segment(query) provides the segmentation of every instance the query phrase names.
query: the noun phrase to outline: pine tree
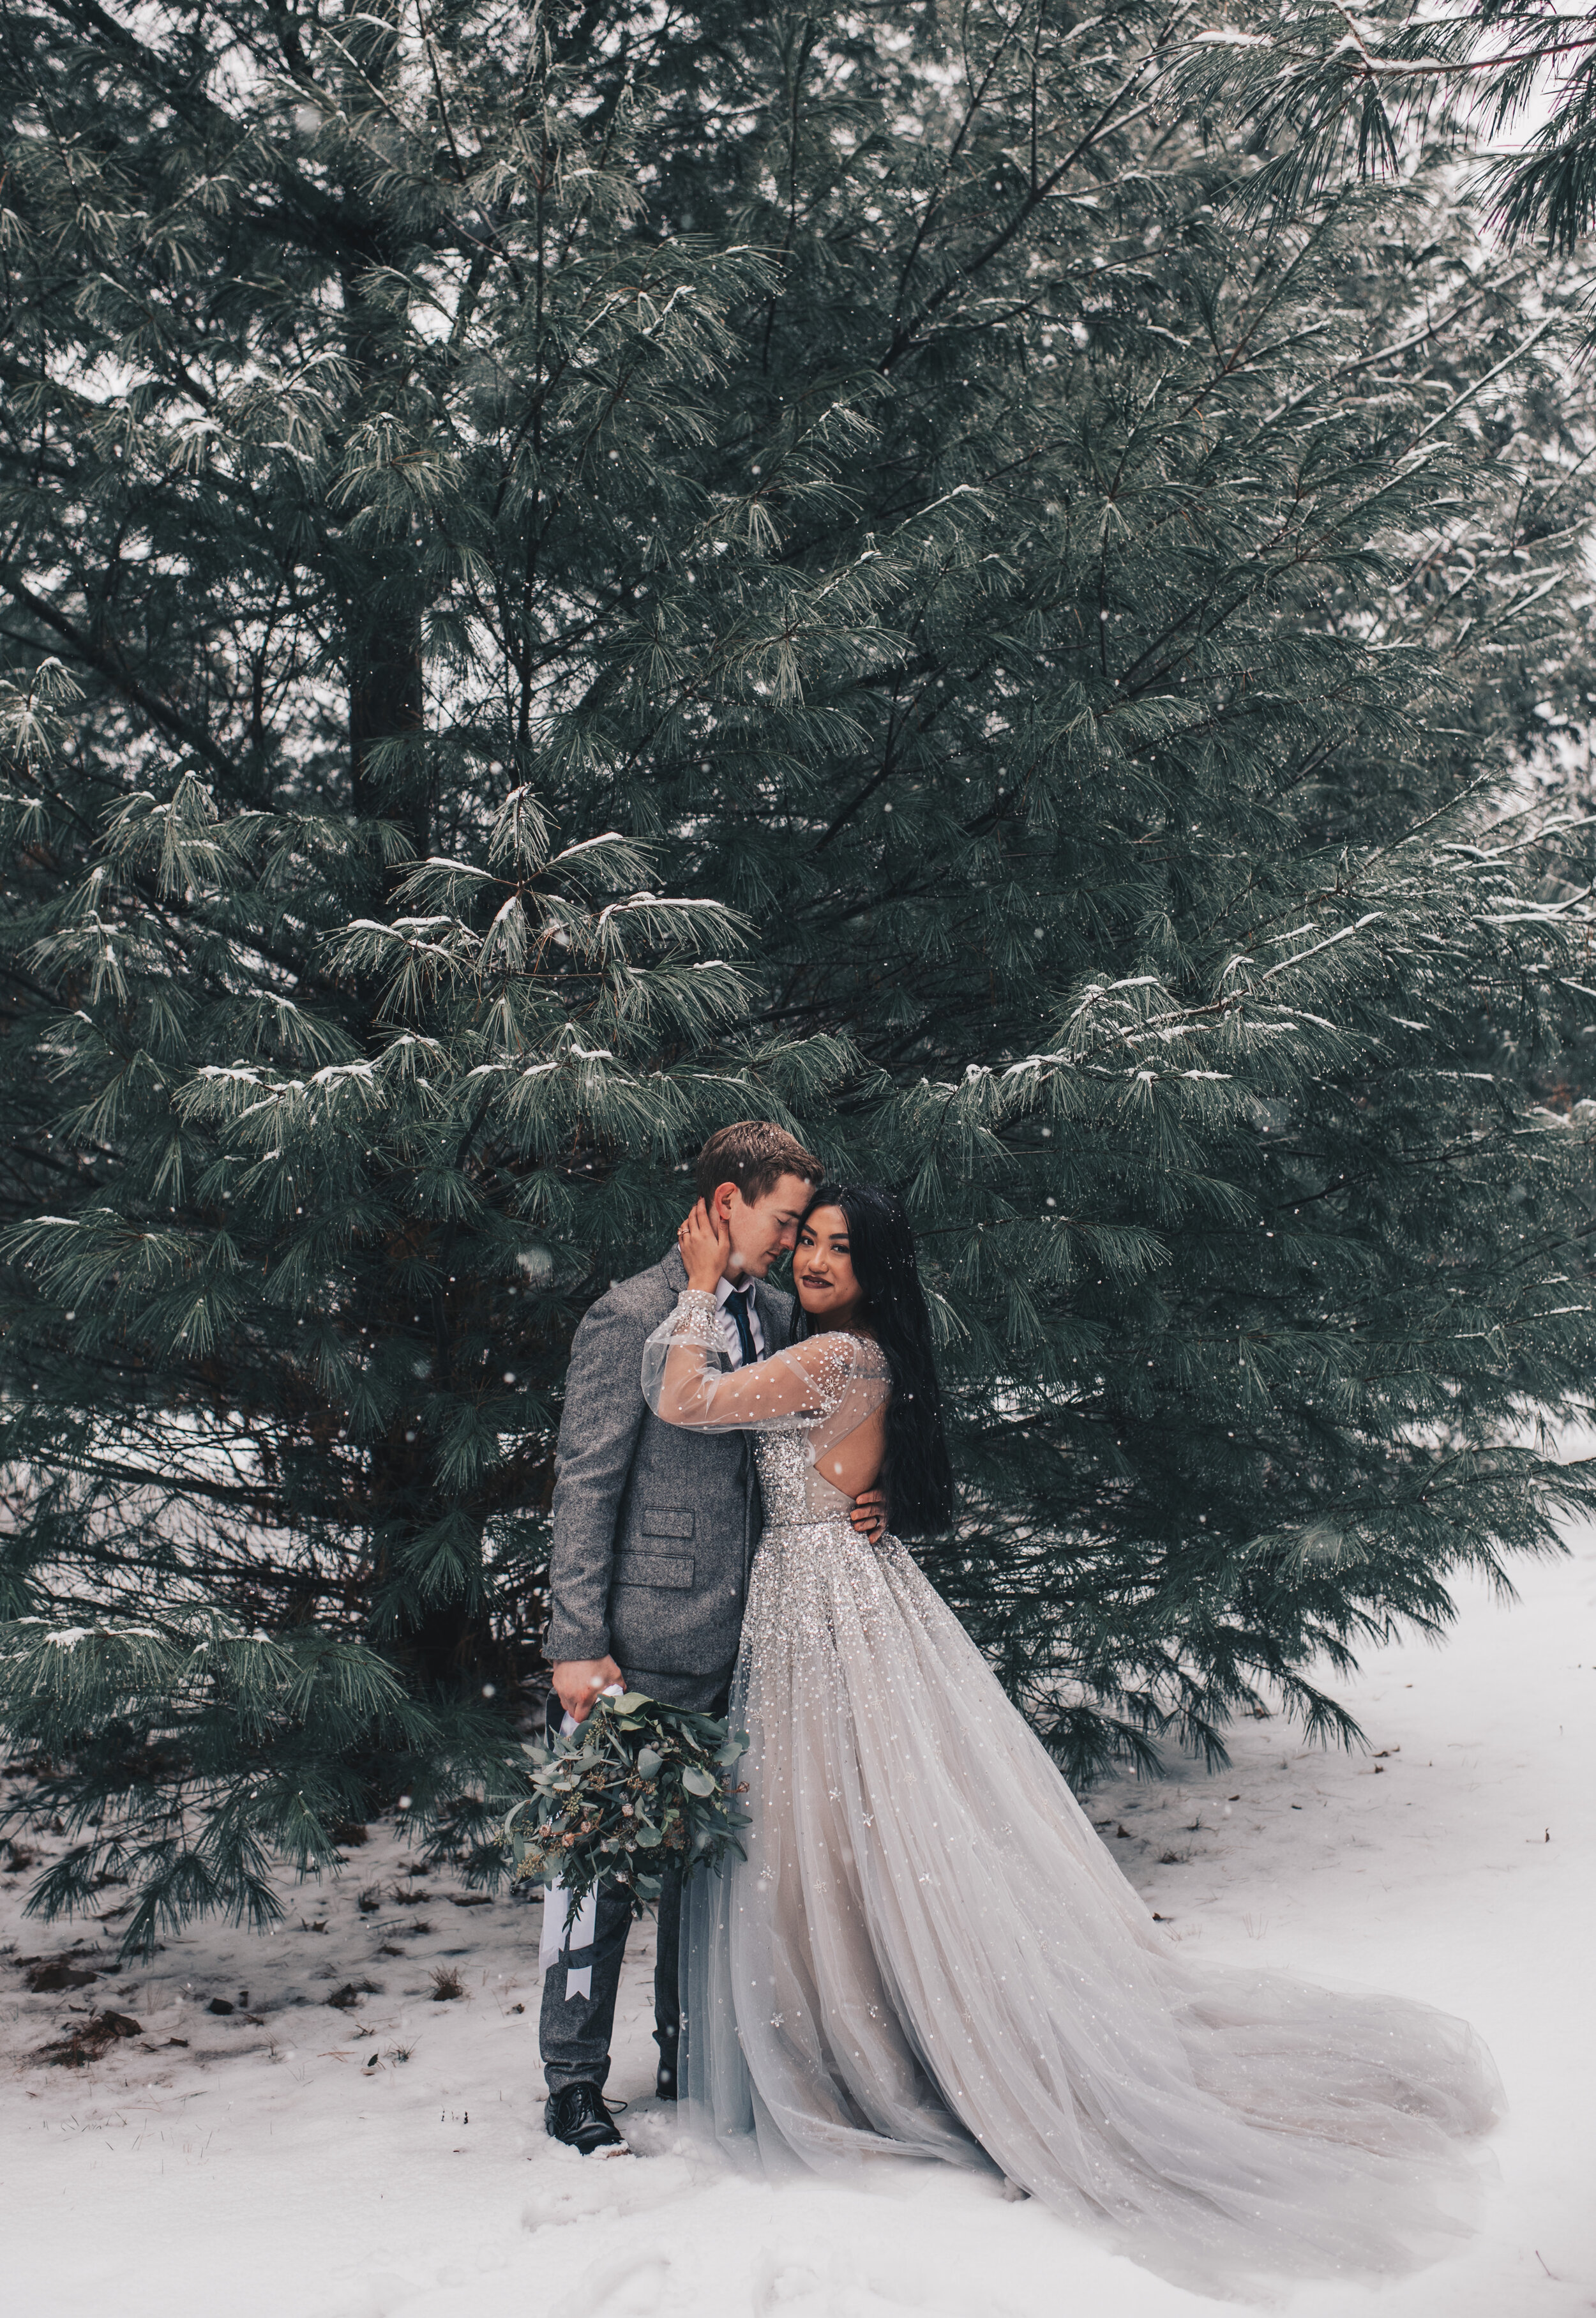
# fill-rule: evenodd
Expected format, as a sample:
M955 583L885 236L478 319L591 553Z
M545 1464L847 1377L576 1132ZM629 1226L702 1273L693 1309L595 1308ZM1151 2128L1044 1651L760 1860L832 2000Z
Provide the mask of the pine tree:
M1550 1513L1592 1482L1520 1442L1526 1413L1578 1403L1592 1342L1583 1253L1587 1130L1524 1092L1587 999L1574 835L1527 776L1541 708L1587 681L1570 588L1587 491L1552 366L1565 290L1522 275L1488 255L1436 184L1349 191L1256 240L1224 209L1232 165L1156 96L1163 32L1152 14L833 15L459 4L321 19L280 4L122 13L68 0L8 12L4 391L7 1078L5 1721L79 1840L38 1897L76 1905L107 1872L135 1881L134 1941L206 1904L270 1912L273 1859L329 1864L340 1819L391 1804L468 1856L505 1790L505 1739L534 1649L561 1366L585 1302L664 1243L697 1141L732 1117L787 1119L840 1169L900 1184L919 1225L943 1337L964 1512L926 1561L1073 1774L1170 1737L1219 1751L1227 1716L1283 1702L1322 1736L1350 1731L1310 1671L1402 1618L1444 1624L1448 1572L1551 1545Z
M1241 127L1258 166L1244 187L1252 211L1293 208L1349 169L1393 175L1421 147L1443 144L1477 159L1482 138L1507 144L1476 172L1494 224L1511 242L1541 240L1552 253L1573 254L1596 216L1596 36L1588 15L1559 13L1510 0L1471 0L1437 12L1376 4L1351 19L1341 7L1295 6L1278 15L1249 4L1191 37L1175 74L1181 91ZM1515 146L1511 137L1529 118L1536 124Z

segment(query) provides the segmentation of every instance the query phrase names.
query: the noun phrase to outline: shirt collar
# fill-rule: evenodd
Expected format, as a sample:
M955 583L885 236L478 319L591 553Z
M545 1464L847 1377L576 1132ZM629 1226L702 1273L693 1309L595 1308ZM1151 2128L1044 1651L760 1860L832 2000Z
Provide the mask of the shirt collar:
M723 1309L732 1295L741 1295L745 1302L751 1305L753 1290L757 1283L750 1278L736 1284L723 1273L717 1284L715 1293L718 1308Z

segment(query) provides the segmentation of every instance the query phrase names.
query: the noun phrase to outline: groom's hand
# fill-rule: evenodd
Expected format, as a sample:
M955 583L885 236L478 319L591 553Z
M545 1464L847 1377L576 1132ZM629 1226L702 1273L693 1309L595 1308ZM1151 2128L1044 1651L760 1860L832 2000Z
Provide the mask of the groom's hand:
M874 1489L860 1494L854 1501L849 1518L856 1532L872 1542L877 1541L884 1531L886 1523L886 1498L883 1491Z
M612 1658L608 1657L593 1660L560 1662L551 1668L551 1685L565 1712L578 1722L586 1719L597 1697L608 1685L623 1684L623 1676Z

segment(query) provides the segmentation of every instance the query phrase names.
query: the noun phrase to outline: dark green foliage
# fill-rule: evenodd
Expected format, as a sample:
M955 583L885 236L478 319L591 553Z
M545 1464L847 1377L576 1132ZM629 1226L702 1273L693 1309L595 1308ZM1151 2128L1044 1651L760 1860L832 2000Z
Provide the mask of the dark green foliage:
M1471 0L1440 12L1379 3L1351 16L1336 5L1261 9L1251 4L1221 11L1179 51L1172 79L1180 94L1241 128L1259 165L1246 184L1245 203L1255 213L1277 204L1291 210L1340 179L1349 164L1364 174L1395 173L1421 142L1434 140L1467 149L1539 116L1529 137L1486 165L1480 174L1495 223L1511 240L1541 240L1552 253L1572 253L1596 217L1596 31L1588 13L1562 13L1528 0Z
M226 1615L176 1615L168 1604L157 1622L143 1626L123 1618L74 1629L58 1620L18 1620L6 1631L6 1690L21 1705L12 1733L38 1751L32 1803L41 1819L58 1814L80 1838L37 1879L31 1902L48 1915L103 1903L105 1884L134 1887L120 1931L124 1953L152 1953L158 1932L220 1907L259 1929L283 1913L272 1882L283 1860L304 1871L335 1860L339 1822L362 1806L363 1779L354 1765L381 1762L390 1781L411 1777L424 1797L434 1794L463 1734L418 1706L376 1654L326 1631L246 1634ZM478 1730L470 1756L474 1769L488 1733Z
M1551 1545L1550 1510L1592 1487L1523 1442L1527 1411L1578 1403L1593 1350L1583 1254L1589 1129L1525 1095L1586 1003L1578 849L1525 773L1542 720L1587 681L1567 581L1587 497L1553 367L1562 294L1495 265L1434 184L1342 194L1266 241L1226 222L1227 164L1150 106L1160 20L971 13L950 49L929 17L456 6L336 21L272 4L112 13L4 8L8 119L0 579L6 665L4 1460L7 1720L65 1765L53 1804L146 1855L175 1903L260 1908L265 1851L326 1864L334 1820L396 1801L488 1874L517 1685L533 1664L553 1428L569 1330L596 1290L665 1244L704 1133L741 1115L787 1118L838 1168L902 1187L937 1301L966 1519L927 1563L1074 1772L1167 1733L1215 1749L1227 1714L1280 1697L1321 1732L1343 1726L1310 1673L1401 1618L1443 1623L1449 1571ZM68 1712L34 1620L93 1629ZM246 1685L191 1694L193 1642L214 1633Z

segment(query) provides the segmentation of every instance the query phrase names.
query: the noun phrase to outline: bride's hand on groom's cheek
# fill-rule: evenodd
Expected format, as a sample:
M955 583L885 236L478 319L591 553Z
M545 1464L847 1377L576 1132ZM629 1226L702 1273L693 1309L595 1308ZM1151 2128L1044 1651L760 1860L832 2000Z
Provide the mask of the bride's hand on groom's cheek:
M700 1199L677 1230L677 1243L686 1271L689 1289L713 1293L731 1254L730 1233L704 1199Z

